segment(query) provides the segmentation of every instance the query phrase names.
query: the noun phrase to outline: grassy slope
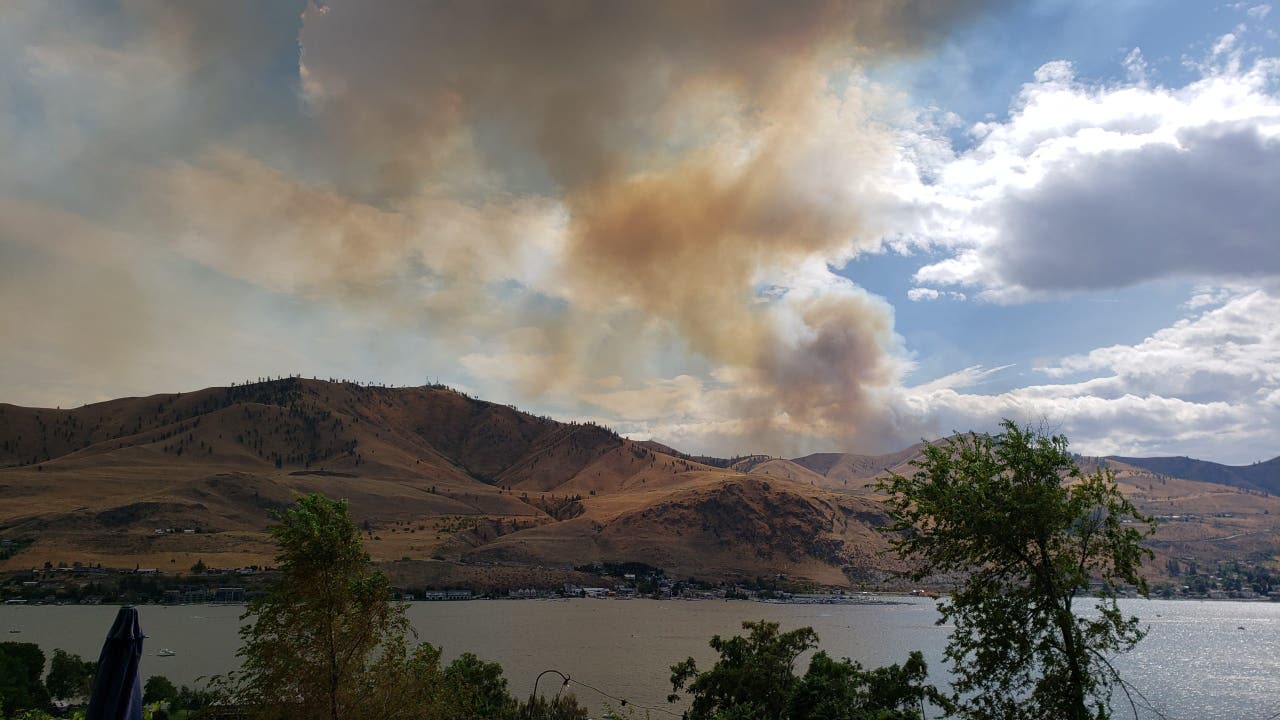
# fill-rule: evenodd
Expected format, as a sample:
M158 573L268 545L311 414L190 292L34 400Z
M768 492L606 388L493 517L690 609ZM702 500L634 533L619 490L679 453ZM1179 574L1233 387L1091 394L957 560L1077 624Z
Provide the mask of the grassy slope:
M648 562L687 577L750 577L778 572L834 584L897 566L874 527L884 521L870 483L887 472L909 473L919 445L883 457L829 453L788 460L758 456L735 459L694 458L655 442L631 442L599 426L556 422L440 388L375 388L299 378L234 387L111 401L69 410L33 409L0 404L0 537L34 537L34 546L4 563L9 570L48 562L82 562L184 569L199 559L219 567L270 563L271 548L264 533L272 511L286 506L297 493L317 491L349 499L355 520L367 525L366 544L375 559L426 561L424 572L476 575L483 566L494 577L518 567L560 567L599 560ZM1263 493L1183 479L1112 459L1121 486L1145 513L1193 518L1163 523L1152 545L1162 557L1190 557L1198 560L1268 558L1278 545L1273 518L1280 515L1280 501ZM199 528L199 533L156 534L155 528Z
M82 562L184 569L199 559L219 567L269 563L271 550L264 534L271 512L287 505L296 493L318 491L348 499L357 522L367 523L366 544L376 560L444 558L454 562L555 565L601 560L639 560L663 565L682 575L729 576L763 574L780 567L814 579L841 580L841 564L855 559L871 565L870 554L852 547L880 541L862 525L848 531L840 500L794 479L762 483L740 472L715 467L622 438L599 426L555 422L440 388L378 388L289 378L245 386L113 401L67 410L0 407L0 479L0 535L34 537L34 546L4 564L11 569L51 562ZM199 529L197 533L156 534L156 528Z

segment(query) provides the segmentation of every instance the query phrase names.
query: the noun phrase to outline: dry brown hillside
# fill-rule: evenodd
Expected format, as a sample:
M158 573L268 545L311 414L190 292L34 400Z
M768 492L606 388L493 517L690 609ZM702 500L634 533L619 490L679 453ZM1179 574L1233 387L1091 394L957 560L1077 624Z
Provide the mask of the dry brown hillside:
M1220 482L1205 482L1161 473L1115 458L1078 458L1085 473L1103 466L1112 470L1122 491L1142 513L1158 519L1155 533L1146 543L1156 556L1147 564L1149 577L1166 580L1165 570L1171 560L1212 568L1220 562L1240 562L1275 566L1280 549L1280 498L1255 486L1239 487L1230 479ZM920 458L924 444L917 444L897 453L878 456L831 453L811 455L789 461L825 478L815 484L838 493L870 494L875 480L893 473L908 475L915 471L912 461ZM1208 464L1183 458L1175 467L1197 467ZM757 466L772 475L779 461L768 461ZM1246 468L1259 473L1268 469L1266 463ZM1239 472L1246 469L1228 468Z
M825 487L843 491L856 492L865 491L877 479L890 473L909 474L912 470L910 462L920 457L922 444L916 444L896 453L874 456L839 453L818 453L795 459L795 463L825 478Z
M625 439L598 425L559 422L472 398L444 387L393 388L289 378L194 392L117 400L68 410L0 407L0 535L33 540L32 545L4 563L11 569L61 562L185 569L198 559L218 568L271 562L265 531L272 512L286 506L297 493L317 491L347 499L376 560L424 560L468 567L492 563L508 566L552 567L596 561L643 561L682 575L716 578L782 572L830 583L892 563L879 556L884 543L868 526L880 521L875 507L826 493L804 477L767 481Z
M122 399L65 410L0 406L0 537L31 542L2 564L8 569L74 562L184 570L200 559L214 568L270 564L272 549L265 533L272 514L306 491L347 499L372 555L441 582L453 578L480 585L538 576L584 563L639 561L687 578L732 579L778 573L828 584L844 584L898 569L876 527L885 522L872 484L889 472L910 473L921 444L890 455L817 454L791 460L759 455L727 459L691 456L654 441L633 442L597 425L557 422L440 387L393 388L290 378L192 392ZM1276 551L1280 501L1264 492L1170 477L1114 460L1101 460L1114 468L1123 488L1143 511L1166 518L1152 543L1161 560L1176 558L1270 561Z

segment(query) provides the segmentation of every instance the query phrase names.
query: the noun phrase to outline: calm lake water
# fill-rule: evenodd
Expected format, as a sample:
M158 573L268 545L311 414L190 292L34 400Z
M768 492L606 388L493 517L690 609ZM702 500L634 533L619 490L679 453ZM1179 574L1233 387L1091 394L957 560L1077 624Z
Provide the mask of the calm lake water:
M714 659L707 642L713 634L736 635L743 620L764 619L780 622L785 630L809 625L818 632L823 650L872 666L902 661L911 648L924 650L935 682L946 682L941 656L948 628L933 625L937 615L931 600L905 599L894 605L786 605L749 602L610 600L424 602L410 604L409 615L422 640L442 646L448 659L468 650L504 666L511 690L522 697L530 692L538 672L553 668L634 704L671 708L665 703L670 665L692 654L702 665ZM1263 720L1280 714L1280 604L1259 603L1122 600L1123 610L1141 617L1151 630L1137 651L1115 662L1120 671L1172 720ZM181 684L236 667L240 606L142 606L141 623L148 636L142 673L164 675ZM0 639L39 643L48 654L58 647L95 660L117 608L85 606L0 606ZM576 695L598 712L612 701L578 686ZM539 689L555 689L558 679L548 674ZM1132 717L1127 705L1117 703L1117 718ZM176 651L175 657L155 657L162 647Z

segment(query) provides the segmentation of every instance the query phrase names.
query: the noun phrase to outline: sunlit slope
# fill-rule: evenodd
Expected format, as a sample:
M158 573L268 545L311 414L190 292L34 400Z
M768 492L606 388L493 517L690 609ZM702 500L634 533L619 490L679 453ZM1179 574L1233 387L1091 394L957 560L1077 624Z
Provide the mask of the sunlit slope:
M880 576L900 566L877 527L885 522L873 481L892 472L910 474L923 445L879 457L827 452L789 460L760 455L726 459L692 456L654 441L632 442L599 425L555 421L440 387L392 388L292 378L184 393L116 400L68 410L0 406L0 537L31 542L3 564L8 569L73 562L181 570L198 560L221 567L271 563L272 548L265 533L273 514L305 491L346 498L375 560L420 562L427 577L518 577L598 561L640 561L686 576L728 579L779 573L836 585ZM1163 518L1150 546L1157 551L1156 574L1167 558L1271 562L1280 545L1275 518L1280 517L1280 501L1259 487L1184 479L1148 469L1139 461L1083 459L1086 470L1105 462L1141 511Z
M815 501L811 478L784 478L763 485L743 474L625 439L597 425L559 422L475 399L444 387L390 388L290 378L238 386L105 402L71 410L0 407L0 534L34 541L28 549L5 562L9 569L59 561L183 569L199 558L214 566L270 563L271 550L265 534L272 513L288 505L297 493L317 491L349 500L354 518L367 527L366 544L377 559L523 563L555 566L602 560L651 562L685 574L733 575L785 566L813 579L845 577L844 563L852 558L873 565L872 553L822 545L876 537L832 528L845 523L840 505ZM777 534L745 529L777 527ZM728 524L724 508L735 508Z
M1196 480L1267 492L1274 494L1280 493L1280 457L1249 465L1233 466L1185 457L1165 457L1143 458L1111 457L1107 459L1161 476Z
M876 479L892 473L909 474L915 470L909 463L920 457L923 444L918 443L898 452L884 455L862 455L846 453L819 453L793 459L793 462L823 477L825 481L821 486L844 492L867 492Z
M1234 562L1275 564L1280 548L1280 499L1264 489L1276 461L1240 467L1223 466L1187 458L1124 459L1080 457L1078 462L1086 473L1104 465L1112 470L1122 491L1142 513L1158 519L1155 533L1146 543L1157 555L1148 567L1152 577L1163 577L1168 560L1193 561L1203 567L1214 567L1217 562ZM825 477L825 487L838 492L864 493L875 499L873 482L892 473L909 475L918 469L911 463L921 458L923 444L917 444L900 452L878 456L837 453L815 454L790 461ZM1180 472L1198 476L1190 479L1172 474ZM765 468L784 461L770 461L759 466Z
M703 471L686 474L680 484L630 493L621 493L584 500L582 514L566 522L543 525L508 535L470 551L465 557L477 561L557 563L568 564L628 557L702 577L751 578L778 573L841 585L899 566L887 552L885 537L873 529L885 522L879 505L865 498L838 495L791 482L721 471Z

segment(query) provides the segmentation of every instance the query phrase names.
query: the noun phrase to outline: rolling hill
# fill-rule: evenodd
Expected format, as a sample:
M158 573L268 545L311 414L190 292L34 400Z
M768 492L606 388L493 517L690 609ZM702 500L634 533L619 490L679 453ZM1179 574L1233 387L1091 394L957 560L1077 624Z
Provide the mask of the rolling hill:
M1112 456L1106 459L1162 475L1225 485L1276 494L1280 494L1280 457L1244 466L1232 466L1186 457L1129 458Z
M805 478L772 478L708 464L655 444L634 442L593 424L564 423L475 399L444 387L393 388L289 378L193 392L116 400L67 410L0 406L0 537L31 540L30 547L4 562L7 569L62 562L183 569L200 559L219 568L270 563L272 550L265 533L272 512L287 505L296 493L318 491L348 499L353 517L367 529L366 545L375 559L480 566L558 567L595 561L645 561L684 576L737 577L779 572L840 585L852 574L895 565L879 557L884 541L869 528L883 520L873 502L823 491Z
M557 421L476 399L442 386L393 388L297 378L286 378L183 393L127 398L65 410L0 405L0 538L24 541L24 549L0 564L11 571L52 562L183 570L199 559L216 568L271 564L273 549L265 532L272 514L304 491L346 498L374 559L435 583L498 584L556 580L568 567L595 562L645 562L682 578L739 579L780 573L833 586L879 578L902 567L877 529L885 520L872 483L889 472L909 473L922 445L878 457L828 452L792 459L756 455L729 459L693 456L654 441L632 441L598 425ZM1166 519L1150 544L1162 558L1270 560L1276 553L1279 504L1266 473L1276 462L1236 469L1187 459L1104 459L1140 510Z

